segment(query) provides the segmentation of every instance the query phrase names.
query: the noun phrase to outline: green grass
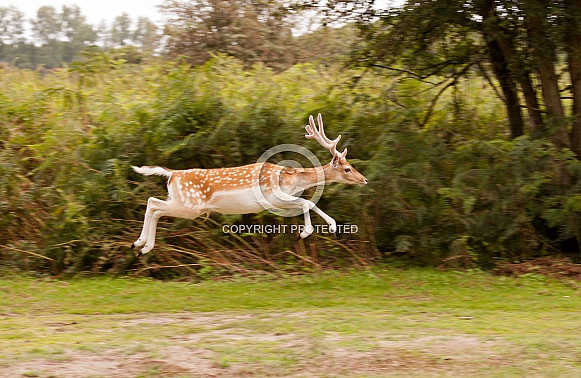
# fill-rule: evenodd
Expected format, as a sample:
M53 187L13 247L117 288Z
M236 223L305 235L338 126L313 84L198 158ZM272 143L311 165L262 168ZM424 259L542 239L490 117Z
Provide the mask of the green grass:
M27 278L18 276L0 279L0 369L11 367L11 372L51 376L53 367L80 369L91 360L107 369L103 355L126 367L123 371L105 370L104 375L133 376L189 376L195 366L204 367L194 371L223 376L474 376L581 376L581 294L576 283L554 281L535 275L519 278L498 277L479 272L446 272L418 269L375 269L366 271L334 272L283 278L266 277L194 284L123 278L85 278L65 281Z

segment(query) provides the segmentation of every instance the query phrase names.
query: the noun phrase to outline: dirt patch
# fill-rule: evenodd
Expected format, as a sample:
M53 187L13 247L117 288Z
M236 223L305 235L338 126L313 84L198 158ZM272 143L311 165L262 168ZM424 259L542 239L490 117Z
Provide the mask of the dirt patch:
M340 335L328 332L315 336L299 332L270 332L269 328L262 329L262 322L308 318L309 313L298 313L263 315L235 315L186 313L172 314L137 314L110 316L107 323L114 329L153 332L147 337L127 341L127 348L119 348L119 341L124 339L114 332L110 336L113 341L100 348L106 352L85 350L70 346L57 355L38 357L14 358L12 363L0 365L0 378L29 377L46 378L50 377L71 378L104 377L126 378L143 377L304 377L379 376L395 374L466 376L488 367L510 363L506 356L497 355L498 348L506 345L501 339L484 340L470 335L438 336L414 336L381 333L373 334L373 340L359 340L357 334ZM103 317L80 315L66 322L37 319L47 326L68 329L95 321L102 321Z
M118 377L133 376L139 373L139 368L137 368L141 362L138 357L125 358L115 352L111 352L104 355L97 355L89 353L83 353L68 351L60 356L58 361L51 361L43 359L18 363L8 367L4 367L0 375L2 377L80 377L105 376Z
M469 336L450 336L446 337L430 336L413 339L408 339L403 335L399 340L379 340L375 349L368 351L356 351L344 348L336 348L321 356L309 371L309 376L349 376L355 374L361 375L382 376L397 373L403 374L436 375L445 373L451 376L466 376L478 373L483 366L489 367L505 365L509 362L497 354L494 350L505 343L501 341L484 341L478 338Z
M59 357L59 361L51 361L44 359L19 363L2 369L0 377L12 378L19 377L41 377L46 378L51 377L76 378L99 377L108 377L125 378L141 376L171 377L183 375L190 377L205 377L220 376L221 369L213 365L206 357L205 351L194 351L180 347L170 347L162 358L151 357L146 354L140 354L128 356L121 350L110 351L104 354L85 353L69 350Z

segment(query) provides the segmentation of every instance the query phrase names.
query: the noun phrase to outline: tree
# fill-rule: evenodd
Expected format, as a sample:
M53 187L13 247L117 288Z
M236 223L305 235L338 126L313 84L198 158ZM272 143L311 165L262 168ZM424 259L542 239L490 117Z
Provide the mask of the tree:
M24 13L20 11L14 6L7 7L0 7L0 45L15 45L24 41L24 28L23 23Z
M268 0L258 1L239 1L209 0L193 2L178 0L167 0L162 6L162 10L169 15L170 19L165 28L164 32L167 37L166 44L170 54L186 56L194 64L202 64L208 60L212 53L222 53L233 56L243 61L247 66L261 61L271 67L282 69L293 63L292 38L291 28L287 21L288 9L277 2Z
M111 39L110 30L105 20L101 20L97 26L96 32L97 34L97 38L98 44L104 48L105 49L109 48L112 42Z
M137 20L136 29L133 33L133 40L136 45L140 46L142 50L151 52L157 47L159 38L158 33L158 29L156 25L152 21L145 17L139 17Z
M96 42L97 38L97 33L92 26L86 23L86 17L82 15L79 7L75 5L71 6L72 7L64 6L60 15L61 21L61 32L63 35L65 42L65 51L63 55L63 59L68 62L72 61L78 53L79 53L87 46Z
M347 63L350 54L356 44L361 42L358 37L357 29L352 24L348 24L339 28L328 26L321 26L311 32L299 35L294 38L297 49L296 56L297 63L310 62L317 62L327 65L333 65L339 62Z
M32 25L33 35L41 44L38 48L37 56L42 64L49 68L56 67L60 65L63 60L62 56L62 52L60 48L61 26L61 18L53 6L43 6L37 10L37 18L31 21Z
M111 31L111 39L114 45L121 46L125 46L131 38L131 18L126 12L116 17L113 23Z
M15 51L20 47L21 48L25 40L24 35L23 19L24 15L23 13L13 6L8 7L0 7L0 60L8 61L13 60Z
M544 0L434 0L430 1L407 1L400 7L379 10L371 1L333 1L326 8L328 16L344 15L347 9L355 16L367 43L360 48L356 56L358 65L370 68L381 68L407 74L421 80L438 77L444 79L437 82L443 91L452 86L459 78L477 68L486 77L490 71L500 89L499 94L504 102L511 136L517 137L526 133L536 137L548 136L557 146L572 148L581 157L581 6L577 0L563 0L555 2ZM559 68L564 60L564 69ZM523 107L527 115L523 116Z
M44 6L39 8L36 19L31 20L32 26L33 34L37 42L41 44L38 48L39 64L43 64L48 67L55 67L59 66L64 62L70 62L86 47L94 43L97 39L97 34L93 27L87 23L78 6L63 6L61 13L51 6Z
M37 10L37 16L36 20L32 20L32 27L35 37L41 42L45 44L49 44L57 40L61 31L61 25L60 18L54 7L50 6L43 6Z

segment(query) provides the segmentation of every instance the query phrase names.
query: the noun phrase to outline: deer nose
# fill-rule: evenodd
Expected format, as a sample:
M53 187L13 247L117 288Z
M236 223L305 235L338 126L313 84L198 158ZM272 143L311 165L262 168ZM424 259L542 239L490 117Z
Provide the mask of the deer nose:
M367 178L364 178L364 184L367 184L368 182Z

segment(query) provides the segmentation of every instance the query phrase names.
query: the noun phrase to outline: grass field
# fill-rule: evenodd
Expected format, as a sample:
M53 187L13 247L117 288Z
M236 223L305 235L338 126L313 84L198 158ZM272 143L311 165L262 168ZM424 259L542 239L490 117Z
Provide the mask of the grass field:
M235 377L239 376L318 377L451 377L581 377L581 291L577 282L553 281L534 274L517 278L499 277L480 272L446 272L418 269L403 270L389 268L347 272L331 272L293 277L263 277L225 281L208 281L197 284L121 278L85 278L64 281L17 276L0 279L0 377Z

